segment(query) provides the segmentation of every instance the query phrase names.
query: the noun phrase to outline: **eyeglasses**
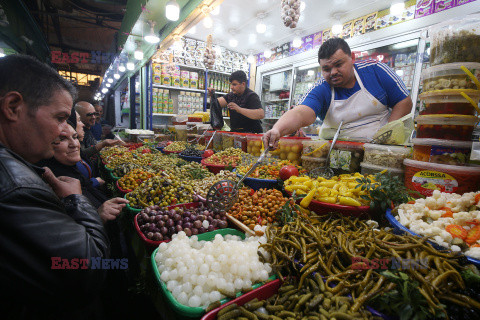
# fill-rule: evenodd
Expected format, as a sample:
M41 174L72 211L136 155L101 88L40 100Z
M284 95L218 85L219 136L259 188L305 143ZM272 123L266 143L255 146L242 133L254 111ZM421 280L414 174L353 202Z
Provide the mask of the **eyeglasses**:
M92 113L87 113L86 116L89 117L96 115L94 116L98 117L99 116L99 112L90 112Z

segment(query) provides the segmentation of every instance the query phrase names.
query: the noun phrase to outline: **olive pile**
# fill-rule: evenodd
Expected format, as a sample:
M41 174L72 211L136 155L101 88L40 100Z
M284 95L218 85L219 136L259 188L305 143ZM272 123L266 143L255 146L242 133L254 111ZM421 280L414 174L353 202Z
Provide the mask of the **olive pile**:
M162 176L156 176L144 182L136 189L126 195L126 199L130 201L129 205L135 208L143 208L154 205L159 205L164 207L177 204L178 203L185 203L192 202L193 198L193 187L189 184L177 179L173 180Z
M200 150L190 147L188 147L180 153L181 156L196 157L202 157L202 156L204 152Z
M113 170L113 169L119 165L133 162L134 159L132 153L127 152L121 155L113 155L105 159L106 165L104 165L108 168Z
M129 151L126 147L120 146L114 146L112 147L107 147L103 148L100 152L100 155L102 159L106 159L111 156L115 154L116 155L120 155L129 152Z
M192 185L196 194L204 198L206 197L208 191L213 184L222 180L231 180L237 183L238 179L236 173L226 170L221 170L218 174L209 176L209 177L202 179L192 181Z
M137 168L129 172L119 179L118 183L120 187L124 190L135 190L142 182L147 180L154 176L154 174L145 170Z
M191 236L218 229L226 228L227 224L225 212L214 213L206 209L201 202L198 207L187 209L182 207L178 207L171 209L161 207L157 205L148 207L142 210L138 216L137 221L140 229L146 238L155 241L161 241L170 240L173 235L179 232L184 231L187 236Z

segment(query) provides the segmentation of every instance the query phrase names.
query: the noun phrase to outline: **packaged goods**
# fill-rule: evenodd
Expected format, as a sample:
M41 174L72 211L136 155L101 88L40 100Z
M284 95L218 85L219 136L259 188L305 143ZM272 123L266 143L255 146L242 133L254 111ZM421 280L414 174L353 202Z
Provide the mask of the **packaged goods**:
M176 140L179 141L187 141L187 125L175 125L176 136Z
M361 165L361 174L364 175L374 175L381 172L386 171L391 174L397 176L402 179L404 178L404 170L402 169L389 167L374 165L374 164L362 162Z
M156 84L163 84L162 77L160 74L153 74L153 83Z
M405 185L408 189L416 191L425 196L431 196L434 191L438 190L442 192L453 193L463 193L475 191L480 188L480 167L466 166L457 166L417 161L409 159L404 159L405 171Z
M478 89L470 77L460 68L463 66L469 70L477 79L480 75L480 63L464 62L459 62L457 63L451 63L438 65L430 67L422 71L423 87L424 92L436 90L459 89Z
M188 134L197 134L198 132L197 127L197 123L193 122L187 122L187 128Z
M198 72L190 72L190 88L197 89L198 87Z
M303 149L303 156L313 157L317 158L326 157L327 154L330 147L330 142L326 140L304 140L302 141Z
M185 70L181 70L180 75L181 83L181 87L188 88L190 88L190 72Z
M320 167L324 167L326 163L326 158L324 157L318 158L320 157L313 157L302 155L301 157L302 163L302 167L308 171L308 172L312 171L312 170Z
M153 63L155 64L152 64L152 73L156 75L161 75L162 73L162 65L157 63Z
M162 85L169 86L173 85L172 84L172 79L170 75L168 74L162 74L161 79L161 81Z
M234 146L234 135L233 133L225 132L223 133L222 134L222 146L223 150L226 150L228 148L233 148Z
M468 161L470 154L472 142L468 141L458 141L435 139L423 139L415 138L413 141L413 159L419 161L453 165L466 165Z
M363 147L364 143L357 142L341 141L337 141L330 155L330 167L333 168L336 174L341 174L358 172L360 169L360 164L363 159L364 151Z
M416 118L417 126L417 138L428 138L452 140L468 141L471 140L471 136L478 119L474 116L460 115L444 115L423 115Z
M310 138L298 137L281 137L278 144L278 148L274 154L277 154L281 160L288 160L292 161L295 165L301 165L301 158L303 147L303 140L310 140Z
M462 92L470 97L477 106L480 99L480 91L474 90L441 90L443 91L427 92L423 93L418 97L421 101L419 113L421 115L446 114L471 115L476 115L476 107L461 94Z
M234 133L234 147L242 150L242 151L246 152L248 151L247 142L247 138L246 134L240 133Z
M382 167L401 169L403 168L403 161L411 152L411 148L408 147L398 146L380 145L374 144L364 144L364 150L365 148L363 163L377 166Z
M262 135L260 134L248 134L246 138L247 138L247 153L251 154L254 156L259 157L261 153L263 148Z

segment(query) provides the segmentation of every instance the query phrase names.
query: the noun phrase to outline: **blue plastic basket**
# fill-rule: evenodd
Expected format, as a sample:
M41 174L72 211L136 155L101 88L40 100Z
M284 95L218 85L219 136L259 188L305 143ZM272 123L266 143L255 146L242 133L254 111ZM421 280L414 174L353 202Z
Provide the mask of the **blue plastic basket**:
M404 226L398 221L395 218L392 214L390 209L387 209L386 216L387 219L392 226L395 234L399 234L406 233L415 236L422 237L422 236L415 233L410 230ZM477 266L478 267L480 267L480 260L469 257L470 256L465 256L469 262ZM428 241L435 249L444 251L448 250L447 248L440 246L432 241Z
M255 190L258 190L262 188L271 189L278 185L279 181L278 180L268 179L260 179L248 177L244 179L243 183L247 186ZM237 177L241 178L244 176L237 173ZM236 170L237 169L232 170L235 172Z
M186 161L201 163L202 157L188 156L179 155L179 157Z

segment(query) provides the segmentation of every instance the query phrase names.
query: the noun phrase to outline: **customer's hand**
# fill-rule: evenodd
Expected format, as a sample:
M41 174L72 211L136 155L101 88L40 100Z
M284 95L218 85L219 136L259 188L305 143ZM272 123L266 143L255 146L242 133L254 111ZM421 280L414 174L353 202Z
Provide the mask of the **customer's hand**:
M48 167L44 167L45 171L43 175L45 182L49 184L55 193L59 198L64 198L70 195L75 194L82 194L81 185L79 180L74 178L64 176L56 177L53 173Z
M95 145L95 149L96 147L97 151L101 151L103 148L118 145L125 145L125 143L123 141L119 140L109 139L105 139Z
M263 140L264 146L269 146L273 149L276 149L278 146L278 142L280 138L280 132L276 129L273 128L265 133L263 137Z
M129 201L123 198L121 198L117 197L104 202L98 209L98 212L103 222L104 223L111 220L115 220Z

